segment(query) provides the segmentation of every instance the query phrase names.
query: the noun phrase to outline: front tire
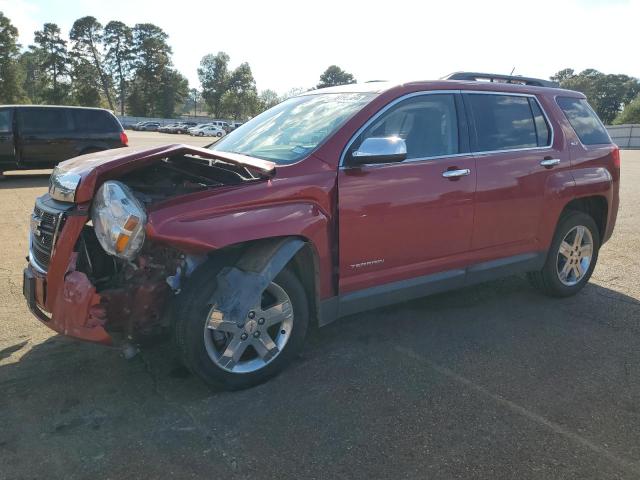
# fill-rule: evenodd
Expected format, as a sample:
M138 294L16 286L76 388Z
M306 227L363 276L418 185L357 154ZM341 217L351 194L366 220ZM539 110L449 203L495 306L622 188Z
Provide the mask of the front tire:
M231 322L221 321L211 316L212 310L211 299L216 290L215 273L195 276L193 285L186 291L175 321L175 340L181 360L195 374L210 385L234 390L246 388L259 384L278 374L302 351L309 323L308 301L302 284L292 272L285 268L263 292L261 303L252 309L248 318L239 325Z
M600 236L598 228L592 217L582 212L576 211L569 211L560 218L544 267L541 271L528 273L529 280L536 288L547 295L555 297L565 297L574 295L580 291L589 280L596 265L600 246Z

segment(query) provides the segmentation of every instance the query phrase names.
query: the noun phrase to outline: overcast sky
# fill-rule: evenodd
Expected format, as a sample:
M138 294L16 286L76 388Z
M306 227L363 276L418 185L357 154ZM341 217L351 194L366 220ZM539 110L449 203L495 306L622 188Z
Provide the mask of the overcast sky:
M508 73L515 67L515 74L546 77L565 67L577 69L594 68L607 73L625 73L640 78L639 42L640 0L535 0L529 1L453 0L440 2L394 0L361 2L326 0L309 2L269 0L257 1L71 0L0 0L0 8L19 30L21 43L25 46L33 41L33 32L47 22L57 23L66 35L75 19L91 14L104 24L111 20L120 20L132 26L136 23L152 22L168 32L175 66L188 78L192 86L198 84L196 69L203 54L225 51L230 55L232 68L245 60L250 63L259 90L269 88L281 93L295 87L311 88L327 65L336 64L354 74L359 81L372 80L434 79L458 70Z

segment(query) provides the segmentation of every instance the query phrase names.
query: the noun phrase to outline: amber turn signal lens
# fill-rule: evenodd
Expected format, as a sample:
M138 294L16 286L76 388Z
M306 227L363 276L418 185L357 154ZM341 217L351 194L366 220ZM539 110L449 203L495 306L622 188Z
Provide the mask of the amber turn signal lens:
M139 218L134 215L130 215L127 219L124 226L124 229L130 232L131 231L139 224L140 220Z
M128 243L130 238L129 235L124 234L120 233L118 237L116 243L115 248L118 253L119 253L123 252L126 247Z

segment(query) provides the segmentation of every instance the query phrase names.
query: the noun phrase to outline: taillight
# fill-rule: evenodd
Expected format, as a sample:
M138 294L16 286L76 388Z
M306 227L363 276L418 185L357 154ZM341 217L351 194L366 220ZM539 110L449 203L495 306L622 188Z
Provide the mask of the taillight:
M611 153L614 167L620 169L621 165L620 152L619 147L615 146L615 147Z
M122 146L128 146L128 138L125 132L123 131L121 132L120 133L120 140L122 144Z

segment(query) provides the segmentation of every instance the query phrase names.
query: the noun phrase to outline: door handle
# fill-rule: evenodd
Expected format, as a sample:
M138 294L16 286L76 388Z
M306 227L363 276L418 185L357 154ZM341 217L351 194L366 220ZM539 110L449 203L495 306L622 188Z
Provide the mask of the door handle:
M541 161L540 160L540 165L545 167L546 168L550 168L559 164L560 163L560 159L552 158L548 158Z
M442 177L446 178L453 179L464 176L466 176L470 175L471 171L470 169L455 169L453 170L447 170L442 173Z

